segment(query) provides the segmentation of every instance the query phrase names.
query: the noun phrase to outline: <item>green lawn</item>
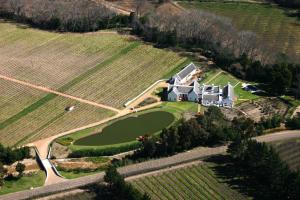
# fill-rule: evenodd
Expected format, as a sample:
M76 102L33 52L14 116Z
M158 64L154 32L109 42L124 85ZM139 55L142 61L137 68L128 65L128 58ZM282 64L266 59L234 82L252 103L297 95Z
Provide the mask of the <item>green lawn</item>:
M40 171L36 174L30 175L25 175L19 179L5 180L5 184L4 185L0 190L0 195L11 193L24 190L29 190L32 186L33 188L42 186L44 183L46 176L44 171ZM0 198L1 200L1 196Z
M237 103L244 102L242 101L252 100L260 98L260 97L250 92L246 91L243 89L242 88L242 83L238 83L240 84L237 84L235 88L234 87L235 94L237 98Z
M100 172L104 171L104 169L99 169L101 170L90 171L92 172L75 171L67 171L69 172L65 171L59 170L58 171L61 175L67 179L73 179L85 176L96 174Z
M249 30L257 33L260 38L265 42L273 46L271 48L277 49L290 55L296 54L297 59L299 60L300 52L300 31L299 20L295 17L289 17L286 13L287 10L285 10L277 6L266 5L250 3L208 2L203 2L193 1L192 3L186 2L180 3L184 6L188 8L197 8L201 10L207 11L230 18L235 26L241 30Z
M225 72L222 72L214 78L210 80L207 82L205 83L210 84L212 84L217 85L223 87L229 83L233 86L235 86L239 81L238 79L229 74Z
M242 83L246 81L244 81L237 78L224 71L220 70L212 70L205 73L207 74L205 80L201 80L201 82L199 83L212 84L217 85L223 87L229 82L230 84L234 86L235 95L237 102L236 100L236 104L240 103L244 101L251 100L259 98L260 97L256 95L242 89Z
M210 68L207 72L206 71L202 77L202 81L201 79L200 83L206 83L210 81L212 79L219 73L222 71L221 69L217 68Z

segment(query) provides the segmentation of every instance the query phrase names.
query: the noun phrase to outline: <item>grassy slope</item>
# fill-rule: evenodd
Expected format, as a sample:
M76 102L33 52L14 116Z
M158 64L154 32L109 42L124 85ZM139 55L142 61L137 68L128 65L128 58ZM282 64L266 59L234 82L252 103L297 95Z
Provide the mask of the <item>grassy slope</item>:
M285 10L275 6L257 4L249 3L233 3L211 2L194 2L190 4L186 2L181 4L189 8L197 8L206 11L229 17L236 26L237 27L242 30L250 30L256 32L264 40L268 43L273 45L273 48L278 49L289 54L296 54L299 61L300 53L300 29L299 22L296 17L290 17L286 14Z
M200 165L183 168L161 173L157 175L153 175L144 177L131 181L136 188L142 192L146 192L154 199L210 199L229 199L227 200L236 199L247 199L237 192L232 189L224 183L222 183L222 180L218 179L214 173L209 167L210 166L202 164Z
M35 188L35 187L39 187L43 185L46 177L44 171L39 171L37 174L25 176L25 175L19 179L17 180L6 180L4 185L0 190L0 195L6 194L29 189L32 187Z

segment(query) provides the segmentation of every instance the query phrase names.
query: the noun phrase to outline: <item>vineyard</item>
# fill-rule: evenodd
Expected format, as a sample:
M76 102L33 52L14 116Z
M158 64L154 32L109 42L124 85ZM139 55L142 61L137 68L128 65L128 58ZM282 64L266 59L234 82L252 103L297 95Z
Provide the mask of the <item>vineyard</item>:
M292 170L300 170L300 140L285 140L287 141L282 141L274 143L273 142L273 146L278 153L282 160L283 159L287 163Z
M1 121L0 126L0 130L1 144L10 145L23 144L34 140L43 138L57 134L61 132L65 131L99 121L104 118L112 115L112 112L100 108L85 104L80 103L71 99L58 96L51 94L43 93L33 89L29 89L23 86L13 84L13 83L2 80L0 80L0 90L1 94L0 102L1 112L0 117ZM71 112L66 112L65 108L69 106L75 106L75 110Z
M176 54L167 51L156 49L152 47L144 45L139 45L129 52L126 56L121 59L117 59L113 62L110 63L91 75L91 76L80 82L66 92L67 93L101 103L120 108L128 100L136 96L165 74L185 61Z
M262 40L269 44L272 44L273 49L278 49L282 52L286 53L293 58L297 59L299 62L300 56L300 31L299 20L297 20L297 17L288 17L288 11L280 8L276 6L256 4L252 3L235 3L213 2L195 2L191 3L185 2L181 4L188 8L197 8L204 11L208 11L220 15L225 16L231 19L234 25L241 30L248 30L252 31L256 33L260 36Z
M122 108L124 103L138 95L150 85L173 70L180 68L186 59L173 52L152 47L128 36L123 36L113 32L101 32L81 34L71 33L55 33L34 29L23 25L0 21L0 74L9 77L30 83L38 86L42 86L77 97L118 108ZM95 122L112 115L110 111L62 97L33 89L0 78L0 106L1 110L0 117L0 130L1 142L5 145L16 145L25 144L34 140L47 137ZM76 106L75 110L71 112L65 112L65 108L69 106Z
M197 200L202 199L208 200L229 199L227 200L236 199L247 199L236 191L232 189L216 177L214 173L207 164L199 164L201 165L196 165L160 173L156 175L147 176L145 177L136 179L131 182L136 188L142 192L146 192L154 199L193 199Z
M120 108L125 102L139 94L150 85L183 63L186 59L181 57L177 54L169 51L157 49L149 45L145 45L126 36L122 36L114 33L76 34L67 33L65 34L52 33L28 28L22 28L12 24L0 22L0 74L35 84L45 86L63 92L97 102Z

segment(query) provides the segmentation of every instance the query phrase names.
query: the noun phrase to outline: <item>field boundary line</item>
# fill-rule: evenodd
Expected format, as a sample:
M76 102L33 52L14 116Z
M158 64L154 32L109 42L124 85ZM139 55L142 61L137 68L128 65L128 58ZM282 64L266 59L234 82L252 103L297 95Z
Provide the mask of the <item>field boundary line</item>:
M240 81L238 81L234 86L234 88L242 82Z
M207 84L212 81L216 78L222 73L224 72L222 70L216 74L204 84Z
M158 170L152 171L142 174L138 175L130 176L124 179L127 181L129 181L139 179L143 177L156 175L160 175L164 173L165 172L173 171L175 170L184 168L192 166L197 166L205 163L201 160L195 160L197 161L192 161L187 163L183 163L181 164L172 166L168 168L163 168Z
M157 81L151 85L141 93L132 99L126 102L124 105L126 107L131 104L131 103L135 101L146 93L150 90L156 85L161 82L166 81L169 79L161 79Z
M23 81L9 77L5 76L0 74L0 78L8 81L23 85L24 86L30 87L35 89L49 93L56 94L56 95L71 99L87 104L102 108L106 109L111 110L118 113L120 112L120 110L113 107L107 105L101 104L91 101L77 97L60 92L53 90L43 86L35 85L34 84Z

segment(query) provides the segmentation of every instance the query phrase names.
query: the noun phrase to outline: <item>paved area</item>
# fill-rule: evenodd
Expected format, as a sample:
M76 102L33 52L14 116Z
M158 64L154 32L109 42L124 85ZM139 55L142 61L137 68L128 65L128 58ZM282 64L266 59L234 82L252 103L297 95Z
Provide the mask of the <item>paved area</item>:
M54 170L49 160L50 159L43 159L42 162L43 165L46 170L47 177L45 181L45 185L49 185L65 181L67 180L58 176L57 175Z
M201 159L214 155L225 153L227 149L227 146L214 147L216 148L200 147L186 152L180 153L176 155L168 157L144 162L119 168L119 172L126 177L134 176L147 173L154 171L163 169L182 164L195 161ZM77 188L86 185L99 182L103 180L104 173L102 172L97 174L83 177L54 184L45 186L40 188L36 188L32 190L23 191L11 194L5 195L0 197L0 199L7 200L31 199L36 196L40 196L43 194L55 193ZM285 131L267 135L257 137L256 139L259 141L270 142L287 139L300 138L300 129L295 131Z

